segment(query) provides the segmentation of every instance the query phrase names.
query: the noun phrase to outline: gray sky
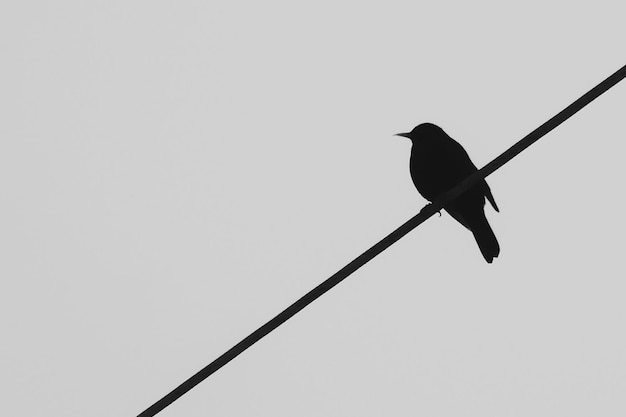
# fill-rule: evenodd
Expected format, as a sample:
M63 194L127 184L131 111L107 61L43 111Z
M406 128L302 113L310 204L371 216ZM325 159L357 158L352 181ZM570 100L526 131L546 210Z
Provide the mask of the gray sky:
M3 334L0 361L0 414L15 416L134 416L417 212L425 203L413 187L408 172L409 141L392 135L425 121L436 122L463 145L480 167L624 64L623 2L412 2L163 1L35 2L4 2L0 8L0 41L2 53L0 148L0 326ZM555 416L623 415L626 411L626 349L623 257L626 203L623 197L626 83L622 82L488 179L501 212L486 211L503 250L492 266L485 263L471 235L446 214L434 217L163 412L162 416Z

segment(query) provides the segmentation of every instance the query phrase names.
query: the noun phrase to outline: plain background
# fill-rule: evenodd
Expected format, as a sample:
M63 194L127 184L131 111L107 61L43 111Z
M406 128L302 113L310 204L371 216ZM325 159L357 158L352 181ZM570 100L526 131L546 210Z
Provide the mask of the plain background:
M412 186L408 171L409 141L393 136L427 120L438 124L464 145L478 166L482 166L624 64L624 2L487 2L91 1L4 1L0 7L0 255L1 293L0 414L8 416L134 416L420 210L425 203ZM626 367L624 248L626 201L623 197L626 83L622 82L487 179L502 212L486 211L502 247L500 258L486 265L471 235L446 214L434 217L161 413L165 416L554 416L625 415Z

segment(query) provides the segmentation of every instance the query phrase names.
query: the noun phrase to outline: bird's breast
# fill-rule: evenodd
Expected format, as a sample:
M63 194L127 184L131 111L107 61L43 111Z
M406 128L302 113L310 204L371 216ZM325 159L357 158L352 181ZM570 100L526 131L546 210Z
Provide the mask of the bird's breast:
M418 191L422 196L432 202L441 192L446 191L446 189L442 189L442 185L441 183L442 177L440 172L438 172L440 168L432 160L412 152L410 160L410 174L413 182Z

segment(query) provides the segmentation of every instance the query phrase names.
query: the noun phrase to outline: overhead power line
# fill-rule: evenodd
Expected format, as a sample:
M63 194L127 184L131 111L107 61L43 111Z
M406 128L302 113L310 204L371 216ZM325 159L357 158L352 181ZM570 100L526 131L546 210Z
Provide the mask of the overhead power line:
M450 201L455 199L484 178L492 173L539 139L569 118L620 81L626 77L626 66L624 66L582 96L543 124L520 140L488 164L464 180L451 190L441 195L439 199L431 204L426 205L420 212L356 258L340 270L317 286L198 372L189 378L162 398L138 415L138 417L150 417L154 416L237 356L346 278L358 269L441 209Z

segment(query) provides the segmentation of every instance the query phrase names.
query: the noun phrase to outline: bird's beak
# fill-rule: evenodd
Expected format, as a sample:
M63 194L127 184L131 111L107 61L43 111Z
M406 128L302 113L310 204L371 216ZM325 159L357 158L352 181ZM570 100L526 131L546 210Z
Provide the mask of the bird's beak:
M395 134L395 136L400 136L408 138L410 138L410 134L408 133L397 133L399 134Z

